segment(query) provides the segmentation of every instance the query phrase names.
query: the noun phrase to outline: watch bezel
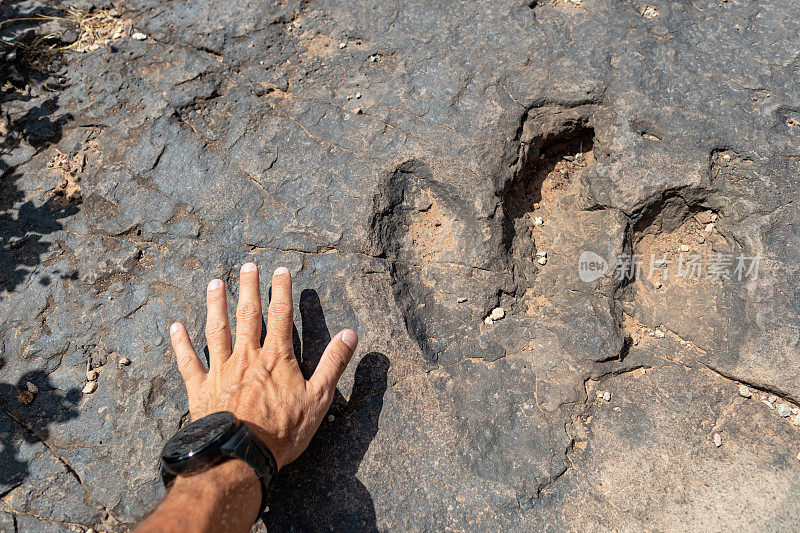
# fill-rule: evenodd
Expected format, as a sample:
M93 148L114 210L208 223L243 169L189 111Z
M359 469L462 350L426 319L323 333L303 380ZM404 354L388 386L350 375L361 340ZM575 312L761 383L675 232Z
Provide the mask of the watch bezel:
M241 427L241 422L230 412L224 411L210 414L195 421L180 429L167 443L162 450L161 457L162 463L167 470L174 474L186 473L196 468L204 467L216 462L220 459L220 451L223 445L229 441ZM181 437L181 432L193 425L203 422L210 417L219 418L219 421L214 421L215 424L226 424L225 428L200 446L180 455L166 455L166 450L170 441Z

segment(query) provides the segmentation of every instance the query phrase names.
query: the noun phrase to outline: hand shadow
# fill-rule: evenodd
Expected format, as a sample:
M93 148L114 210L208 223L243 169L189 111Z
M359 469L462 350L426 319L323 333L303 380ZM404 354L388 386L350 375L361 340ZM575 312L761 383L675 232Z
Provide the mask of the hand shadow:
M377 531L374 503L368 491L356 476L359 465L378 429L378 420L383 404L383 396L386 389L389 359L381 353L373 352L365 355L357 366L349 403L337 389L328 415L306 451L296 460L281 471L269 503L269 511L262 516L268 531ZM303 374L308 378L316 367L325 348L330 340L330 336L317 292L309 289L301 292L300 306L302 333L302 355L299 359ZM327 420L331 414L335 419Z

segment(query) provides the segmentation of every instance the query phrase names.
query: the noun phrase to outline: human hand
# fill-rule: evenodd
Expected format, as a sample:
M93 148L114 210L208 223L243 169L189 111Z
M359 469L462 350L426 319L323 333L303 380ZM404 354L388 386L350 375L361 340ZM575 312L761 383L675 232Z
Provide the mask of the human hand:
M221 280L213 280L208 284L206 334L209 356L209 370L205 369L193 348L185 327L179 323L171 324L170 335L179 368L187 389L190 413L193 420L215 412L228 411L250 426L271 450L280 468L297 458L306 448L320 425L332 401L338 381L350 360L359 339L352 330L343 330L329 342L313 375L307 381L303 376L293 350L293 308L291 275L285 267L277 268L273 276L265 342L261 347L262 312L258 271L254 263L246 263L240 270L240 291L236 314L236 337L233 345L228 317L225 286Z

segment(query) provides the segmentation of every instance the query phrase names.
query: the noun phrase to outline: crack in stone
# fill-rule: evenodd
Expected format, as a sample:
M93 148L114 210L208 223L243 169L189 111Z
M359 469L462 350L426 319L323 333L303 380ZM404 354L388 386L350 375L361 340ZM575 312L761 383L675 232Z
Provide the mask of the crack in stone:
M701 360L700 363L705 368L710 371L718 377L726 380L738 385L740 384L759 392L775 396L779 399L797 406L800 402L790 394L778 388L765 384L760 384L753 381L741 378L714 368Z
M42 443L55 459L59 461L69 473L71 475L75 478L84 490L87 490L79 474L66 458L60 455L51 444L47 442L47 440L41 437L32 425L27 423L14 415L1 405L0 410L1 411L18 424L33 438L37 441Z
M56 520L34 513L23 512L14 508L4 501L5 507L4 511L10 514L14 517L13 522L16 531L18 531L18 525L16 521L16 516L23 516L36 519L51 524L65 526L70 526L79 528L84 531L89 528L83 524L73 522Z

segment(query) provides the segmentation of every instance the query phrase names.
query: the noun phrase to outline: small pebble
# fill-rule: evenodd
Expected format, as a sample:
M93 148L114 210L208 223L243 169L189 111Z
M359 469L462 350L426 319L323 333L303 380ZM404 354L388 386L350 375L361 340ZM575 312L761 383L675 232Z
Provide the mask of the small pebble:
M501 320L505 315L505 310L501 307L495 307L491 312L485 319L484 322L487 324L491 324L496 321Z
M335 417L334 415L330 415L327 418L329 423L335 421Z
M131 36L134 40L143 41L147 39L147 35L141 32L133 32Z
M355 98L358 99L362 98L362 93L358 92L355 94Z
M540 203L538 202L534 202L533 207L534 210L539 208L540 207Z
M465 297L459 297L457 300L458 303L463 303L467 302L468 299Z
M791 413L791 409L787 404L783 403L778 403L776 406L776 410L778 415L784 418L788 417Z
M87 533L96 533L96 532L93 528L89 528L84 532Z
M546 265L547 261L547 257L546 256L542 256L537 259L537 263L540 265Z
M685 245L680 245L680 248L679 248L681 252L687 252L691 249L690 248L689 246L684 244Z
M767 401L771 404L774 404L777 400L778 399L776 395L770 395L767 397Z
M719 433L715 433L713 437L713 441L716 447L720 447L722 444L722 439Z
M712 222L716 222L718 218L718 215L716 214L711 214L711 216L710 217Z
M130 364L131 362L131 360L130 359L126 357L121 357L118 362L120 366L126 366Z
M344 49L346 47L346 43L345 42L341 42L340 44L339 42L339 49Z
M27 390L23 390L25 391L20 391L17 397L18 401L23 404L27 405L33 402L34 398L34 394Z
M27 382L26 383L26 389L30 392L34 394L38 393L40 391L39 390L38 386L33 383L29 381Z
M611 395L610 391L605 391L603 394L603 400L607 402L609 402L611 399Z
M96 391L98 385L97 381L88 381L82 390L83 394L90 394Z
M360 108L355 108L354 113L358 115L361 115L363 112L362 108L358 107Z
M543 217L535 217L534 220L534 226L541 226L545 223L543 221Z
M797 458L800 462L800 452L798 452Z
M92 369L91 369L86 372L86 377L87 381L96 381L98 378L99 374L96 370Z
M738 391L740 396L747 398L751 398L752 394L750 390L747 386L741 384Z
M693 216L697 222L703 225L706 225L712 222L713 222L712 218L708 212L700 212Z
M653 6L646 6L642 12L642 16L645 18L652 19L657 18L659 14L659 12L657 8Z
M712 223L708 223L710 224L706 225L705 230L708 234L709 233L713 232L714 228L714 224Z
M665 332L659 329L656 329L654 333L654 336L657 338L664 338L665 336Z

